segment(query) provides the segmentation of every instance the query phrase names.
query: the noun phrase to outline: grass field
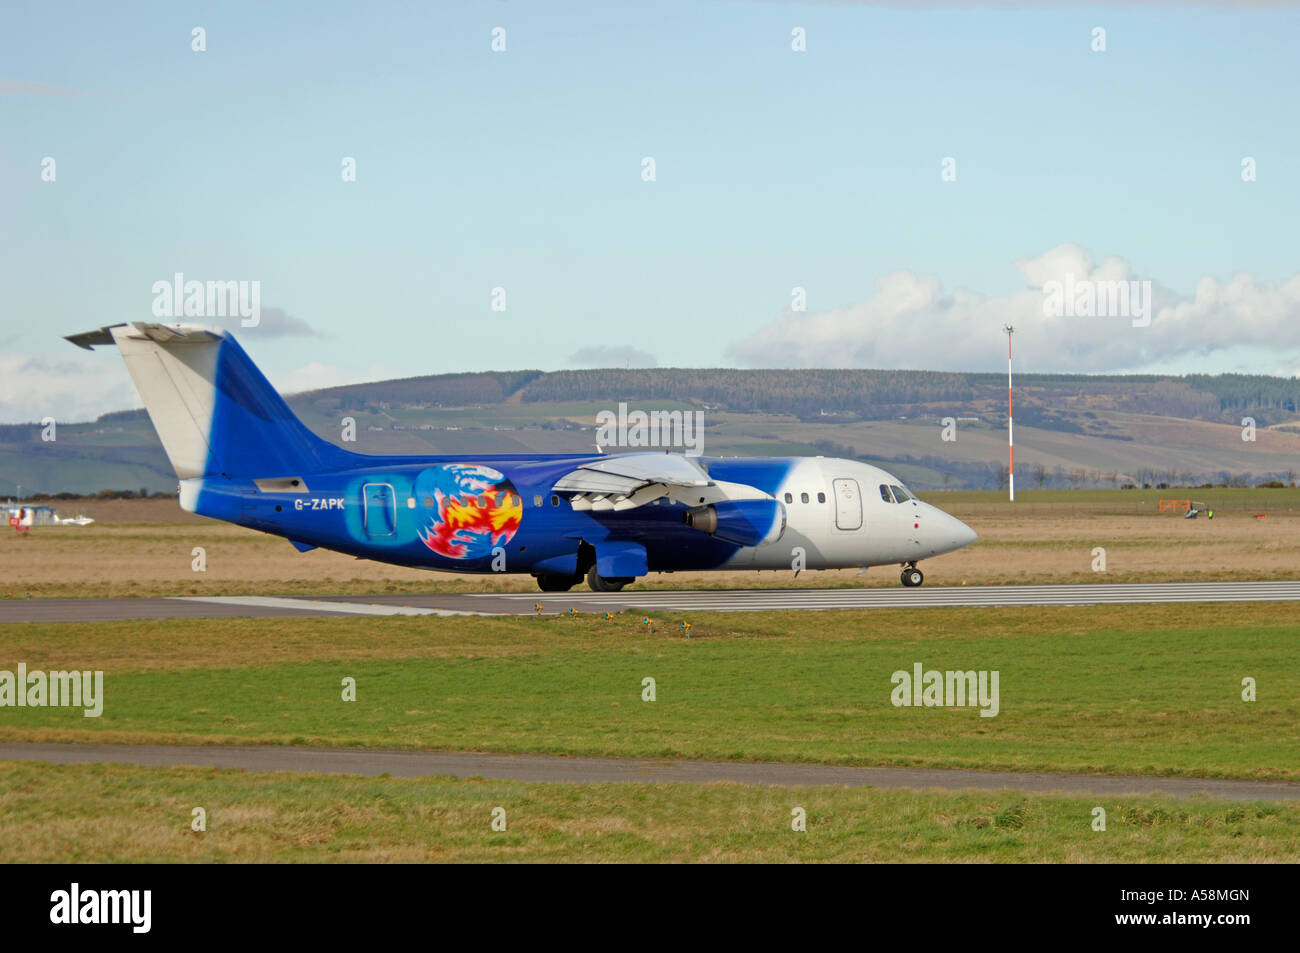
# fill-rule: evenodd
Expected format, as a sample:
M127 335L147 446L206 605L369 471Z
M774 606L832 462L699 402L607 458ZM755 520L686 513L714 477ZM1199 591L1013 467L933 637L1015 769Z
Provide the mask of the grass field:
M928 499L967 522L981 535L975 546L921 564L929 585L1186 581L1295 578L1300 568L1300 489L1236 489L1208 491L1027 491L1013 506L995 494L976 492L933 493ZM0 531L0 596L39 597L271 594L337 594L450 591L536 591L531 576L464 576L391 566L318 550L302 554L280 538L184 514L171 499L101 502L84 508L101 522L88 527L38 527L26 536ZM818 572L729 572L650 575L635 585L642 588L898 586L897 569L881 566L862 575L853 570ZM1190 520L1157 512L1158 499L1190 497L1213 503L1217 518ZM193 548L206 552L206 572L193 571ZM1093 572L1096 547L1106 550L1106 571Z
M0 741L331 745L1300 780L1300 616L1293 605L1263 603L667 615L598 617L235 619L6 626L0 632L0 669L103 669L106 707L98 720L69 709L0 708ZM837 788L780 789L732 785L542 785L489 781L369 779L194 769L0 763L0 841L9 860L212 860L1117 861L1292 861L1300 857L1298 807L1140 798L1101 800L1009 792L914 792ZM1024 493L1013 508L994 493L933 494L931 499L981 532L975 547L923 564L928 584L1294 578L1300 562L1300 493L1290 490ZM531 590L529 577L464 577L402 569L317 551L300 555L282 540L184 515L170 499L87 505L97 525L0 534L0 595L62 596ZM895 708L890 674L919 662L929 669L997 670L1000 714L983 719L976 708ZM868 572L683 574L647 578L639 587L897 585L894 570ZM1157 515L1155 500L1190 496L1214 503L1214 522ZM489 811L500 804L509 812L506 833L489 829ZM193 806L209 810L208 833L188 830ZM808 833L789 830L793 806L808 810ZM1108 833L1089 826L1095 805L1109 811ZM193 546L207 550L207 573L191 572ZM1258 701L1242 701L1242 678L1258 682ZM1091 572L1095 546L1106 548L1107 571ZM344 677L356 678L357 701L341 701ZM641 700L645 677L656 679L656 701Z
M652 631L636 616L228 620L171 620L106 624L7 626L0 652L0 668L104 670L103 717L65 708L9 708L0 713L0 740L310 744L548 753L1290 779L1300 778L1300 620L1291 604L1221 604L748 614L701 613L684 639L676 616L655 619ZM999 715L982 718L976 708L894 707L891 674L919 662L931 669L999 671ZM1240 687L1246 676L1257 680L1258 701L1243 702ZM341 699L343 678L356 678L356 702ZM642 701L642 679L655 678L657 700Z
M1088 799L1007 792L937 793L825 787L785 789L737 785L548 785L479 780L358 778L188 768L148 769L114 765L40 765L0 761L0 839L8 862L621 862L1127 862L1294 862L1300 833L1300 805L1133 798ZM207 831L190 830L195 806L207 812ZM806 811L806 832L792 831L792 809ZM1091 829L1095 807L1106 810L1106 831ZM491 830L492 810L505 809L505 831Z

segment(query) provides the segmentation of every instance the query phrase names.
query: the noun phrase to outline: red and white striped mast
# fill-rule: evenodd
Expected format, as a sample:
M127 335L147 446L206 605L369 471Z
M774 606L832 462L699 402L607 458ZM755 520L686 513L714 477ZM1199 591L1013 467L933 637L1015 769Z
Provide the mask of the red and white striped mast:
M1012 336L1015 329L1008 323L1003 329L1008 338L1008 449L1009 487L1010 501L1014 502L1015 497L1014 476L1014 443L1013 410L1012 359Z

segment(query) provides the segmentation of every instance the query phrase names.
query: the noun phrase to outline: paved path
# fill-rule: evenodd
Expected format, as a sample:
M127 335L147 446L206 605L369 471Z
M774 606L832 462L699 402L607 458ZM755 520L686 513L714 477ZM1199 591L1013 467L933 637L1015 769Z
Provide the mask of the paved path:
M535 782L598 783L730 782L774 786L838 785L922 789L1010 789L1031 792L1059 792L1101 797L1135 794L1162 794L1177 797L1203 796L1235 800L1291 800L1300 798L1300 783L1213 779L1033 773L891 767L852 767L810 764L679 761L295 746L188 746L83 744L0 744L0 760L35 760L59 763L121 763L152 766L195 765L254 770L413 777L444 775Z
M796 611L842 609L1017 606L1077 606L1107 604L1300 601L1300 581L951 587L715 590L631 590L619 593L574 592L570 593L412 594L284 598L264 596L92 599L0 599L0 623L100 621L159 618L505 614L533 614L540 603L543 613L643 611L680 612L725 611Z

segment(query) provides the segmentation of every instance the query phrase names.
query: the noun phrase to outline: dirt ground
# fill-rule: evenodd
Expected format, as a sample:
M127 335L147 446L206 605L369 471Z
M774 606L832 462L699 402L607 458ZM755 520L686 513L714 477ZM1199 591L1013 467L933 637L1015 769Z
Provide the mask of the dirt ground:
M98 521L89 527L38 527L23 536L0 526L0 598L75 596L354 593L445 591L535 591L531 576L468 576L402 568L319 550L300 554L285 540L183 513L172 499L96 502L84 509ZM1134 582L1295 578L1300 569L1300 511L1281 508L1258 520L1251 508L1229 507L1217 511L1214 521L1157 514L1153 506L1118 508L1105 502L1067 505L960 502L935 501L978 531L981 540L967 549L921 563L928 585L980 585L1013 583ZM897 586L898 574L894 567L875 567L862 574L855 570L812 572L733 572L653 574L637 583L638 588L693 588ZM195 546L204 549L206 570L194 571Z

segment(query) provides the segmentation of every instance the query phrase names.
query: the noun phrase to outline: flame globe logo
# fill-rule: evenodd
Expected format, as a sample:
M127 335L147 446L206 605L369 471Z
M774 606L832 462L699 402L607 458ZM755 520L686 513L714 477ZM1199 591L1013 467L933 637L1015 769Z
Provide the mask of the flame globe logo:
M522 517L522 501L514 486L501 472L486 466L467 464L447 464L423 470L415 480L415 493L425 515L418 536L429 549L443 556L455 559L486 558L494 547L508 543L518 530Z

